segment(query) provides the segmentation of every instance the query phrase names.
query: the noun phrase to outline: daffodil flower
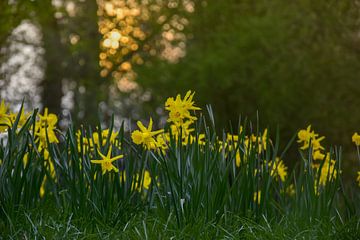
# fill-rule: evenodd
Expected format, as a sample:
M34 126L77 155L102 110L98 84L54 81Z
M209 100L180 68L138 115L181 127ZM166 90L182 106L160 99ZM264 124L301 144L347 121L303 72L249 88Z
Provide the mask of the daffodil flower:
M98 150L98 152L102 159L98 160L91 160L91 163L97 164L101 164L102 172L103 176L108 170L109 172L113 170L116 172L120 171L111 163L121 158L123 158L123 155L119 155L115 157L111 158L112 147L110 145L110 147L106 156L104 155Z
M46 126L53 126L51 127L55 126L58 120L57 116L56 115L51 113L49 115L48 110L48 108L46 108L44 109L44 113L43 115L39 114L40 122Z
M3 99L0 105L0 132L4 132L8 127L9 126L11 125L11 120L10 122L9 115L7 113L8 107L9 106L5 105L5 101Z
M197 119L195 118L197 117L191 116L190 111L193 110L202 110L198 107L194 106L193 97L195 93L191 93L190 89L186 94L183 100L181 97L179 93L176 98L171 97L166 100L165 105L165 109L169 111L169 117L168 122L172 122L177 125L179 126L183 124L183 122L187 119L191 121L192 122Z
M321 153L321 151L319 150L317 150L313 152L313 160L324 160L325 156L325 154Z
M352 142L354 142L356 146L360 146L360 136L357 132L353 134L352 138Z
M161 133L165 130L161 129L162 130L152 131L153 122L151 117L150 120L149 124L147 128L139 121L137 122L137 126L138 126L140 130L135 130L132 134L131 136L134 143L140 145L140 144L144 145L145 148L149 150L152 149L156 149L159 145L154 138L157 134Z
M282 160L278 157L277 156L274 163L270 162L269 163L270 166L272 166L271 173L270 173L272 177L277 176L279 177L282 182L284 182L286 180L287 174L287 167Z

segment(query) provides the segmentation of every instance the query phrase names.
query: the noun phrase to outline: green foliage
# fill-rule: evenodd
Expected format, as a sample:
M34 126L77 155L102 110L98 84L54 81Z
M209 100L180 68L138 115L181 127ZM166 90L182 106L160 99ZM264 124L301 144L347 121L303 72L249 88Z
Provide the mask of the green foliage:
M43 158L39 157L39 153L34 149L35 143L29 129L34 122L36 112L32 115L21 129L17 129L19 118L19 114L14 124L13 128L9 128L6 147L1 147L0 154L0 158L2 161L0 168L0 214L1 218L6 218L10 221L17 208L22 206L29 208L36 206L40 199L39 195L40 187L46 173L46 171L42 166L44 162Z
M0 146L0 182L0 219L2 227L10 229L8 234L13 234L17 223L17 218L24 213L31 226L30 234L40 234L28 213L47 204L57 207L60 215L78 219L92 219L91 226L102 224L108 227L127 227L134 218L144 215L150 222L141 221L142 229L137 229L136 233L140 238L153 231L158 222L150 219L155 215L167 225L171 221L172 228L179 230L191 233L195 230L194 225L227 235L228 231L222 228L232 227L231 219L245 219L269 226L268 221L281 222L285 218L292 217L309 221L332 219L336 227L349 225L360 211L359 207L356 203L359 199L359 191L351 187L352 195L343 186L341 176L341 151L335 149L330 151L330 157L335 160L335 172L328 169L326 184L320 187L320 174L324 167L324 163L317 169L312 167L312 148L301 160L296 168L289 172L290 177L283 181L275 178L272 172L277 156L283 157L288 147L280 150L279 133L272 141L267 134L265 141L267 147L260 151L261 146L258 140L251 144L246 144L246 136L263 132L258 127L254 129L251 124L241 123L245 127L241 133L233 136L233 145L221 145L219 139L225 140L227 135L216 135L214 122L206 120L205 116L200 116L195 127L195 140L184 145L181 139L171 136L167 151L154 151L146 150L129 141L129 137L122 126L114 140L110 133L104 137L100 125L97 130L99 139L95 140L95 135L89 130L82 129L78 132L71 127L60 139L60 143L50 143L47 135L49 159L38 153L33 139L36 111L19 130L18 125L20 114L11 128L7 132L8 141ZM100 159L99 153L107 152L112 145L112 156L123 154L125 158L113 163L119 171L111 171L101 175L100 165L91 163L91 159ZM145 185L146 178L145 171L149 172L151 179L149 186ZM294 195L286 190L294 183ZM84 141L92 138L94 145L86 145ZM236 162L236 156L239 151L241 161L239 166ZM200 132L205 132L205 139L200 141ZM210 237L200 230L199 236ZM151 231L146 224L154 224ZM28 154L28 160L24 162L24 155ZM41 192L45 180L44 196ZM264 234L261 226L258 234ZM209 108L209 115L211 120L212 113ZM109 133L114 130L110 126ZM35 214L35 218L43 217ZM169 234L166 229L165 236Z

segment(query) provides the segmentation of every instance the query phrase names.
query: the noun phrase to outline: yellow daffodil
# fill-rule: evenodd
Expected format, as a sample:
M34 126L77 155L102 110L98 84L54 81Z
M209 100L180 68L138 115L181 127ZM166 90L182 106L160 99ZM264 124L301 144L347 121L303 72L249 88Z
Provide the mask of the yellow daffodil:
M311 140L318 136L319 135L314 133L316 132L312 131L311 130L311 125L310 125L305 129L303 129L298 132L298 143L303 143L303 146L300 148L303 150L308 148Z
M43 115L39 114L39 115L41 126L53 126L51 127L55 126L58 120L57 116L56 115L51 113L49 115L48 110L48 108L46 108L44 109L44 113Z
M167 144L169 141L169 134L158 134L156 138L156 141L158 146L158 150L163 152L164 153L168 148L168 144Z
M115 142L115 140L118 134L117 132L110 132L109 129L105 129L101 131L101 133L102 143L100 144L100 140L98 132L94 132L93 135L93 140L95 144L104 146L105 145L107 140L110 134L109 142L112 144L116 143Z
M205 135L206 134L199 134L198 137L197 142L199 145L203 145L203 147L206 143L205 140L206 142ZM191 140L194 141L196 140L196 137L192 137Z
M227 142L237 142L239 138L238 139L238 135L235 135L227 133L227 137L226 138Z
M181 141L182 145L187 145L189 142L192 143L194 139L194 137L190 134L196 129L190 128L190 126L192 123L192 122L188 120L186 121L180 125L176 125L174 124L170 125L170 129L171 133L177 143L179 139L181 136Z
M142 189L144 189L148 190L150 187L152 179L150 174L149 171L145 170L142 174L143 174L142 176L138 173L134 175L132 185L132 190L136 190L140 192L141 192ZM120 181L123 182L127 181L126 172L121 172L119 173L120 177ZM141 180L142 181L139 185L140 177L142 177Z
M82 133L79 129L76 134L78 147L78 150L80 153L82 149L84 152L88 151L94 147L93 139L91 138L84 137L83 138ZM81 144L82 142L82 146Z
M324 136L320 137L313 131L311 131L311 125L309 125L306 130L304 129L300 130L298 133L298 143L303 143L303 146L299 148L302 150L309 149L307 148L312 147L313 150L322 150L325 148L321 145L320 141L321 141L326 138ZM311 147L310 145L311 142Z
M150 186L152 180L151 177L150 173L146 170L144 170L142 177L140 174L136 174L133 179L132 188L133 190L137 190L137 191L141 192L142 189L144 189L148 190ZM141 182L139 185L140 177L141 178Z
M46 180L46 176L44 176L44 178L40 187L40 189L39 194L41 198L43 198L45 194L45 188Z
M321 152L320 150L316 150L315 152L314 150L312 157L313 155L313 160L324 160L325 156L325 154L321 153Z
M48 142L51 143L59 143L59 141L55 133L56 125L56 124L58 120L56 115L54 114L49 114L47 108L45 108L44 113L44 115L39 114L39 121L36 121L35 126L35 141L38 145L39 151L43 150L42 149L46 150L48 146L47 147ZM44 152L44 158L45 156L45 152Z
M319 180L319 185L321 186L325 186L328 181L330 182L336 179L337 173L337 171L335 167L335 160L326 159L320 171L319 172L320 175Z
M261 150L266 150L267 146L268 131L267 128L266 128L263 133L260 139L259 140L259 152L263 151ZM270 139L269 140L270 142Z
M6 131L6 130L10 125L11 127L11 122L7 113L8 109L8 107L5 103L3 99L0 105L0 133Z
M241 158L239 149L236 153L235 159L236 163L235 161L237 167L240 167L241 163Z
M322 147L320 141L321 141L326 138L323 136L319 138L314 138L311 143L312 145L313 150L317 150L320 149L324 150L324 147Z
M360 146L360 135L356 132L355 132L352 137L352 142L354 142L356 146Z
M270 174L272 177L277 176L284 182L287 176L287 167L282 160L278 157L277 157L274 163L270 162L269 161L269 166L273 166L272 167Z
M8 106L6 105L4 100L2 100L0 106L0 117L3 117L1 116L6 115L8 108Z
M317 137L318 135L319 134L315 134L314 131L311 131L311 125L310 125L305 129L307 130L303 129L298 132L298 141L299 143L304 142L309 142L311 138Z
M256 202L258 204L262 203L261 202L261 190L260 190L254 193L254 202Z
M56 136L54 129L55 128L49 127L41 127L35 134L36 137L37 135L37 139L34 141L39 144L38 147L41 148L47 148L47 141L48 139L49 143L58 143L59 141Z
M358 171L357 174L358 174L357 178L358 186L360 186L360 171Z
M139 121L137 122L137 126L138 126L140 130L137 130L133 131L131 137L134 143L138 145L142 144L145 148L149 150L151 149L155 149L160 146L159 145L154 138L157 134L161 133L164 131L163 129L155 131L152 131L152 128L153 122L151 117L150 120L149 124L147 128Z
M11 113L9 115L9 119L11 123L11 125L12 127L15 122L15 121L18 116L18 114L21 116L19 116L18 127L20 128L25 124L27 120L30 115L30 113L25 113L23 108L22 111L20 113Z
M191 116L190 111L193 110L202 110L198 107L194 106L193 97L195 93L191 93L190 89L182 100L180 94L177 95L175 99L172 97L168 98L165 103L165 109L169 111L169 115L168 122L172 122L178 126L182 125L186 119L192 121L196 120L197 119L195 116Z
M145 189L149 189L151 182L151 177L149 172L147 171L144 172L143 181L143 186Z
M116 172L120 171L111 163L121 158L123 158L123 155L119 155L115 157L111 158L112 147L110 145L110 147L106 156L101 153L99 149L98 152L102 159L98 160L91 160L91 162L97 164L101 164L102 172L103 176L107 171L111 171L113 170Z
M28 163L28 155L30 154L26 153L23 157L23 163L24 167L26 167Z

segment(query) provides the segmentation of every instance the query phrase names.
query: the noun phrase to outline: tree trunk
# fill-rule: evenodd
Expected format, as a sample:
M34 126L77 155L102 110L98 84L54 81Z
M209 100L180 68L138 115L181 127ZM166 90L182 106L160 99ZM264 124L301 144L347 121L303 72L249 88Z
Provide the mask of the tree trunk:
M61 36L59 26L56 18L55 17L55 10L50 0L43 0L38 2L36 12L39 23L42 30L44 47L45 51L44 58L46 64L44 74L45 72L42 88L42 100L43 106L48 108L50 112L57 114L61 113L62 84L64 73L64 63L63 63L65 48L61 41Z

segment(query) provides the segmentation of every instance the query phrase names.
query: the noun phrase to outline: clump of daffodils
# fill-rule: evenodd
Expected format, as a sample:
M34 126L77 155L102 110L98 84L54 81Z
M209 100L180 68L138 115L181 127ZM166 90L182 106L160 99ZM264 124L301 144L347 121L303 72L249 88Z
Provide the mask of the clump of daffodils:
M175 142L184 145L190 144L195 141L200 145L205 145L205 135L201 133L197 135L194 134L195 130L192 126L197 119L194 112L201 110L201 108L197 107L193 99L195 92L188 91L183 98L179 93L176 97L169 97L165 103L165 108L168 112L167 122L169 125L169 131L167 132L163 129L157 130L153 130L153 122L151 118L147 127L140 121L137 122L138 130L134 130L131 135L132 140L135 144L140 145L147 150L151 150L160 151L164 153L168 148L171 137L175 138ZM215 148L223 152L227 157L235 153L235 165L240 168L241 162L247 162L247 158L249 157L251 151L255 151L259 155L267 150L267 144L272 141L269 138L267 129L257 135L252 134L244 137L244 141L241 141L241 148L238 145L240 143L239 138L244 128L241 125L238 134L233 134L227 133L225 141L218 140L218 144ZM266 162L273 167L270 169L271 177L284 182L287 176L287 168L283 161L278 158L273 162L264 160L263 163ZM240 153L243 148L244 154Z
M55 133L58 120L57 116L55 114L49 113L46 107L43 114L39 114L36 122L35 123L35 143L37 143L38 151L43 154L45 167L47 168L50 173L50 175L53 179L55 176L55 171L53 161L51 161L50 156L48 149L48 145L54 143L60 143ZM40 189L40 195L42 198L45 193L46 175L42 182Z
M240 126L239 133L237 134L233 134L227 133L225 141L218 141L220 147L219 148L220 151L224 151L225 156L229 156L229 154L235 151L235 163L237 167L241 167L242 162L246 163L251 151L255 151L259 155L265 151L266 151L268 143L271 143L271 139L269 138L267 129L257 135L252 134L250 135L244 135L243 142L239 138L243 133L243 126ZM268 166L272 166L271 172L271 176L282 181L285 181L287 174L287 168L283 161L276 157L274 164L270 161L262 161L262 164L268 164ZM240 154L242 150L243 154ZM257 173L259 171L256 169Z
M58 118L55 114L49 113L47 108L45 108L43 114L37 113L36 119L33 130L31 126L31 129L34 134L34 142L36 143L37 151L41 153L45 160L49 159L48 145L52 143L60 143L56 135ZM9 106L5 104L4 99L0 105L0 133L6 133L8 128L13 127L15 122L18 116L19 120L17 126L18 129L22 128L32 113L25 113L23 109L19 112L12 112L9 110ZM51 172L53 175L53 167L51 163L49 163ZM27 163L27 157L25 154L24 163Z
M102 141L100 141L99 135L97 132L93 133L91 137L81 137L81 132L77 133L79 139L83 138L82 141L86 145L82 147L88 150L93 150L97 149L97 152L101 159L93 159L89 161L96 165L100 165L101 169L102 175L113 172L119 174L120 180L123 182L127 181L126 172L124 171L119 171L118 163L116 164L119 160L124 158L124 154L118 154L113 156L113 145L119 149L121 148L120 144L115 140L119 133L109 131L109 129L101 130L101 137ZM142 172L134 174L132 178L132 190L140 192L143 190L148 190L150 186L152 180L149 172L146 170ZM104 154L100 151L99 147L104 147L107 143L107 139L109 139L110 146L106 154ZM146 145L152 145L152 140L146 141L148 140L141 139L140 141ZM146 128L146 132L147 131L151 132L151 126ZM145 131L144 127L145 126L141 125L141 129ZM96 172L94 177L96 180ZM81 145L79 150L81 150Z
M195 106L193 99L195 93L189 90L186 94L182 100L180 93L177 95L175 99L172 97L168 98L165 103L165 110L169 111L167 122L171 123L170 124L171 133L175 138L177 142L180 139L183 145L186 145L195 141L196 137L192 133L194 132L194 128L192 128L192 124L198 119L194 114L195 111L201 110L201 108ZM204 144L203 140L206 136L203 134L198 135L198 144ZM170 137L169 132L165 137L168 141Z
M53 113L49 113L47 108L45 108L43 114L37 113L34 126L35 127L31 126L31 133L35 133L33 134L34 140L37 152L39 152L45 161L44 162L44 166L50 174L50 177L55 178L55 171L53 161L51 161L49 151L49 144L55 144L60 143L56 134L57 128L58 117ZM31 114L32 113L26 113L23 108L20 112L12 112L9 107L3 100L0 105L0 133L5 134L9 128L13 127L17 118L19 119L17 126L18 129L22 128L27 121ZM42 197L45 193L46 175L42 182L40 190L40 196ZM29 163L29 157L27 152L23 158L23 163L26 167ZM32 148L32 145L28 147Z
M30 115L30 113L25 113L23 109L20 113L15 112L11 112L9 108L9 105L6 105L4 100L2 100L0 104L0 133L5 133L9 127L12 128L19 113L20 116L19 117L18 128L21 128L23 126Z
M170 130L166 133L164 129L157 130L153 130L153 122L151 118L150 119L148 127L145 127L142 122L138 121L137 125L139 129L132 132L131 137L134 143L138 145L142 145L145 149L150 150L164 151L168 148L168 144L172 135L175 138L176 142L180 140L183 145L193 142L197 137L191 134L195 131L194 130L191 125L198 119L194 114L193 116L194 111L201 110L200 108L195 106L193 99L195 92L188 91L183 99L179 93L176 98L170 97L166 100L165 105L165 110L169 111L167 121L170 124L169 127ZM198 137L198 142L201 143L204 138L204 134L200 134Z
M298 132L298 143L303 145L299 148L302 150L310 150L312 157L312 167L315 171L318 176L319 181L318 185L314 186L318 195L319 191L319 187L323 187L329 182L335 180L338 174L337 170L335 166L337 162L331 158L330 152L324 152L325 148L322 146L321 141L326 138L323 136L319 136L315 131L311 130L311 124L305 129L303 129Z
M191 91L188 91L182 100L180 94L177 95L175 99L172 97L170 97L166 100L165 105L165 109L169 112L169 116L167 120L167 121L171 123L177 127L182 127L185 125L187 126L194 122L197 118L191 114L191 111L200 110L202 110L198 107L194 106L194 104L193 97L195 93L191 93Z
M112 131L109 130L109 129L105 129L100 132L100 135L98 131L93 132L91 136L86 136L86 133L82 133L79 129L76 134L77 139L78 149L79 152L83 151L85 152L89 151L93 151L97 148L100 147L104 147L108 140L111 145L116 145L114 146L120 147L120 143L115 140L117 140L118 132Z

